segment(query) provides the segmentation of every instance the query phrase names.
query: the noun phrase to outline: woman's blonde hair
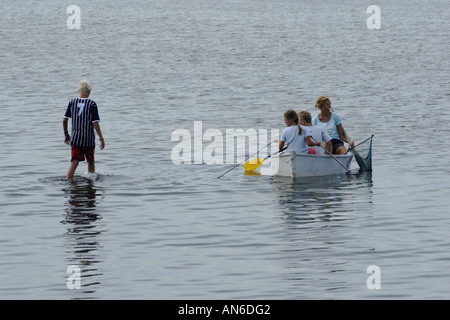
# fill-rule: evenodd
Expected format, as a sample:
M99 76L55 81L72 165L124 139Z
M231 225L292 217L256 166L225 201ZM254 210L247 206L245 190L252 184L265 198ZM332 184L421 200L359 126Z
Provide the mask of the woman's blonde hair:
M325 96L320 96L316 101L315 106L317 109L321 109L324 106L325 102L330 101L330 99Z
M89 96L91 91L91 86L88 81L84 80L81 80L78 86L78 91L80 94L81 95Z
M298 126L299 120L298 115L296 111L291 109L284 113L284 117L288 120L290 120L294 122L298 127L299 131L299 135L303 134L302 133L302 130L300 126L299 124Z

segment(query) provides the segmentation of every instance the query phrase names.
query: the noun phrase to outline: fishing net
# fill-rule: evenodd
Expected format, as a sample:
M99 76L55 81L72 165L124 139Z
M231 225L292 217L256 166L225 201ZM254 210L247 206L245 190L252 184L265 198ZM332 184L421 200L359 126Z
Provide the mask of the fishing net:
M372 136L358 144L354 147L349 149L354 152L355 158L360 168L360 171L372 171L372 144L373 134Z

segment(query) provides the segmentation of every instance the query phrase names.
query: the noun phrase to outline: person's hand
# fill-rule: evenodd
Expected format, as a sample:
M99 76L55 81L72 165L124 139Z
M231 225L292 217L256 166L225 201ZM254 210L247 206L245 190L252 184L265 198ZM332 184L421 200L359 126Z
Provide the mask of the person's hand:
M100 148L99 146L100 150L103 150L105 146L105 143L103 138L101 141L100 139Z
M69 145L70 141L70 136L71 135L67 134L66 133L64 143L68 145Z
M350 140L350 147L352 147L352 149L355 145L354 140Z

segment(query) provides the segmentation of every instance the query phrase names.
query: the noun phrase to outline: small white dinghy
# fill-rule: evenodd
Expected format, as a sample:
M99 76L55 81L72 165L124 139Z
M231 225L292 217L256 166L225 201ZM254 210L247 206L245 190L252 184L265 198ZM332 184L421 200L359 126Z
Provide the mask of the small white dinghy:
M274 176L274 175L291 177L295 178L320 176L347 173L352 170L351 165L354 157L359 167L359 171L372 171L372 143L373 135L354 147L348 149L346 155L335 155L329 154L325 155L315 154L305 154L293 152L287 153L281 153L284 149L274 153L264 158L253 159L243 164L244 170L247 175L261 174ZM264 168L260 168L264 161L271 158L270 166ZM219 176L218 179L241 164L240 163Z
M273 155L271 163L271 170L275 175L292 177L297 178L302 177L321 176L326 175L341 174L350 171L350 167L354 154L349 152L345 155L320 155L304 154L293 152L288 153L284 153Z

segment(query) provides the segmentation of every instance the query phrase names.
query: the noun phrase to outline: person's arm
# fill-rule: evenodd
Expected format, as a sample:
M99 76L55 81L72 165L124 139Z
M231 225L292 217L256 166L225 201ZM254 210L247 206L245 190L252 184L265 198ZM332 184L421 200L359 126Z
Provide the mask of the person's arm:
M316 146L321 146L321 143L314 140L316 139L312 138L311 140L311 136L306 136L305 139L306 144L311 147ZM313 139L314 141L314 142L312 141Z
M70 136L68 132L68 118L63 118L63 128L65 137L64 142L65 144L69 145L70 141Z
M350 139L349 138L346 133L345 129L343 128L342 124L338 124L340 125L337 125L337 129L340 137L342 141L347 142L352 148L354 145L354 141Z
M284 129L281 134L281 135L278 143L279 147L280 152L284 147L286 140L286 129Z
M105 144L103 136L101 131L99 122L93 122L93 125L96 132L99 137L100 141L100 150L103 150L105 146Z

